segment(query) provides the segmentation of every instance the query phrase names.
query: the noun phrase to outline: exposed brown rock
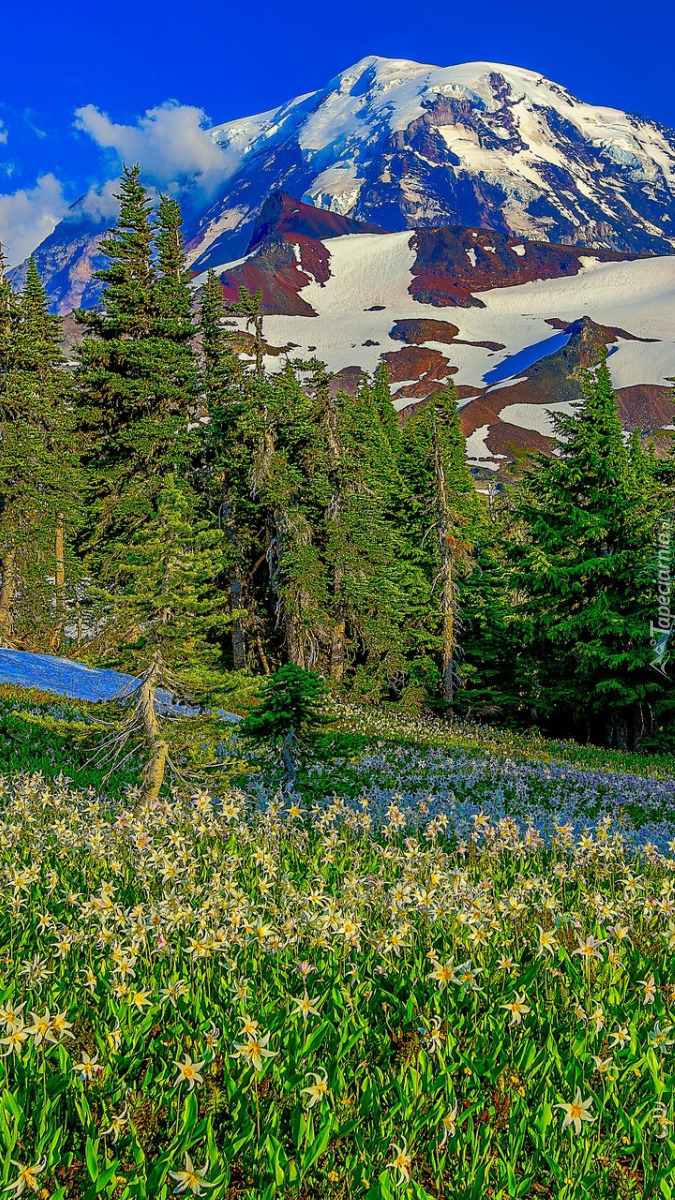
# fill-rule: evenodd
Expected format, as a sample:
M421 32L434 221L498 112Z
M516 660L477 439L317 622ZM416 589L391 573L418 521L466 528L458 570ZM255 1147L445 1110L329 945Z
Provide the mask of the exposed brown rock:
M619 411L623 425L629 429L639 429L643 434L653 433L664 425L675 424L675 406L673 402L671 389L664 386L643 384L618 389L616 393Z
M459 332L459 328L452 323L440 320L417 318L396 320L389 335L392 340L402 341L410 345L418 345L431 341L450 344Z
M413 345L419 345L429 342L438 342L448 344L476 346L494 351L498 351L505 348L503 344L495 341L473 341L457 338L458 327L449 322L423 318L397 319L389 335L392 340L400 340Z
M538 279L555 278L576 275L581 268L580 258L591 254L604 262L633 260L642 256L530 241L497 230L442 227L435 229L418 229L411 242L417 252L412 271L414 278L409 289L415 300L437 306L484 307L483 303L474 293L498 287L512 286ZM525 252L517 253L514 247L521 247Z
M297 235L314 240L322 240L353 233L384 233L382 227L350 218L329 210L314 207L294 198L283 190L271 194L265 202L256 221L247 252L249 253L273 235L283 235L294 239Z

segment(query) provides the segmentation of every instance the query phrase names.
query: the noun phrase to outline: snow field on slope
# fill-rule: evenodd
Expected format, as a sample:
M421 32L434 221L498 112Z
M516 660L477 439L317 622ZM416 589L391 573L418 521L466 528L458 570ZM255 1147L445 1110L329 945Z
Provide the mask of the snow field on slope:
M571 415L575 410L576 406L580 401L551 403L546 405L520 404L508 405L499 412L500 420L523 429L537 432L547 437L555 436L555 423L549 414Z
M433 343L459 369L453 377L455 383L484 388L484 376L494 367L527 348L552 336L549 318L573 321L587 315L600 324L618 327L639 337L660 339L653 343L621 341L608 360L616 387L638 384L664 384L675 371L675 255L620 263L601 263L595 258L584 258L582 270L573 277L538 281L477 293L485 308L441 308L416 302L408 291L415 254L410 231L384 235L348 235L328 241L331 276L324 286L313 281L299 293L319 314L315 318L280 316L266 317L266 336L272 345L298 344L298 354L306 354L310 344L332 372L354 364L371 373L376 367L383 352L401 350L405 344L388 337L396 319L425 318L450 322L459 327L459 340L504 342L506 350L494 353L480 347ZM281 369L279 358L268 360L271 369ZM367 311L374 306L384 305L383 311ZM367 339L380 345L362 346Z

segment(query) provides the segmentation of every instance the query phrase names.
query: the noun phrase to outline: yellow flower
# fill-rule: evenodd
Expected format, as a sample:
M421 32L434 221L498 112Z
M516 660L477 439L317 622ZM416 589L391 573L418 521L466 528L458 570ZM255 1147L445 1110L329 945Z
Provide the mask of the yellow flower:
M609 1058L602 1059L598 1056L593 1055L592 1058L596 1066L595 1069L601 1075L609 1075L612 1071L615 1065L613 1059Z
M21 1015L25 1006L25 1002L17 1007L12 1004L6 1005L0 1008L0 1024L4 1024L6 1030L11 1032L13 1029L23 1025L23 1021Z
M330 1094L327 1084L327 1077L325 1072L322 1072L322 1076L311 1072L306 1076L315 1080L314 1084L302 1089L302 1092L309 1095L308 1107L311 1108L317 1104L322 1102L324 1098Z
M216 1185L206 1182L204 1176L208 1169L208 1163L202 1168L198 1169L194 1167L190 1156L186 1151L184 1169L177 1172L169 1172L171 1178L177 1181L178 1186L174 1189L178 1195L189 1190L195 1195L201 1195L204 1188L210 1188Z
M46 1157L42 1157L34 1166L25 1166L14 1160L10 1160L12 1165L18 1168L19 1173L17 1178L14 1182L6 1187L5 1191L14 1191L16 1196L21 1196L27 1187L37 1193L39 1190L39 1185L36 1177L43 1171L46 1164Z
M439 1145L439 1149L445 1146L449 1137L454 1137L456 1133L456 1125L458 1108L456 1103L451 1111L442 1118L441 1123L443 1130L443 1135Z
M537 953L537 958L547 952L553 957L558 946L557 940L553 931L545 930L540 925L536 925L539 931L539 947Z
M101 1136L105 1137L110 1136L113 1143L116 1143L120 1134L128 1123L128 1107L126 1104L121 1112L112 1116L109 1128L101 1131Z
M410 1169L412 1165L412 1157L408 1152L407 1141L404 1139L402 1148L395 1144L389 1148L397 1152L392 1161L386 1165L386 1169L390 1169L397 1172L398 1177L396 1183L400 1186L410 1181L411 1176Z
M454 967L452 960L445 964L436 963L432 972L430 973L429 978L437 981L439 988L445 987L453 980L454 974Z
M174 1083L173 1088L185 1082L188 1082L188 1089L192 1091L195 1084L203 1082L203 1076L199 1073L205 1062L194 1063L188 1054L184 1054L184 1062L174 1061L174 1065L178 1068L178 1074Z
M92 1080L96 1074L101 1074L101 1069L98 1064L98 1056L90 1057L89 1053L83 1053L80 1062L72 1066L71 1070L80 1072L82 1080Z
M26 1028L26 1032L32 1035L36 1046L41 1045L43 1041L54 1043L57 1041L53 1034L52 1020L48 1009L41 1017L31 1011L32 1026Z
M562 1126L563 1131L567 1126L573 1125L576 1134L581 1134L582 1122L592 1122L596 1119L590 1114L589 1110L592 1104L592 1097L582 1101L580 1088L577 1089L574 1101L570 1103L558 1103L554 1107L563 1111L565 1115Z
M605 943L590 935L585 940L579 939L578 948L573 951L573 955L578 955L588 961L594 958L597 959L601 957L600 948Z
M651 975L648 980L642 980L637 982L643 989L643 1005L647 1005L653 1003L656 993L655 975Z
M5 1057L11 1053L21 1054L24 1043L28 1040L29 1035L29 1031L24 1025L23 1021L19 1021L8 1033L6 1037L0 1039L0 1044L6 1045L8 1048L4 1055Z
M628 1027L619 1025L615 1031L611 1035L610 1048L613 1048L617 1046L622 1050L630 1039L630 1033Z
M256 1037L260 1029L259 1022L247 1016L240 1017L241 1025L240 1034L250 1039Z
M516 1026L522 1024L522 1017L530 1012L531 1008L525 1002L525 995L522 993L516 993L515 997L511 1002L503 1004L499 1007L511 1013L510 1026Z
M142 1013L145 1007L151 1007L153 1002L149 997L147 991L141 990L137 990L132 992L129 998L130 1003L132 1004Z
M237 1052L233 1057L248 1060L254 1067L257 1071L261 1071L263 1067L263 1059L275 1056L278 1053L266 1049L271 1035L268 1033L262 1036L257 1035L248 1039L244 1044L235 1044L235 1049Z
M306 995L301 998L290 997L297 1006L292 1016L301 1015L305 1021L308 1019L309 1014L320 1015L319 1011L315 1006L320 1002L320 997L311 999Z

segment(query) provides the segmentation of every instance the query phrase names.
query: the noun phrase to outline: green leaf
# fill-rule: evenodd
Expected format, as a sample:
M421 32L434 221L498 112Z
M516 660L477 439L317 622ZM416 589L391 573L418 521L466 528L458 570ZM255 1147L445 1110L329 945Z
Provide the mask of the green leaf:
M94 1183L97 1181L99 1174L99 1168L97 1156L98 1139L95 1144L90 1137L87 1137L86 1143L85 1154L86 1162L90 1177Z

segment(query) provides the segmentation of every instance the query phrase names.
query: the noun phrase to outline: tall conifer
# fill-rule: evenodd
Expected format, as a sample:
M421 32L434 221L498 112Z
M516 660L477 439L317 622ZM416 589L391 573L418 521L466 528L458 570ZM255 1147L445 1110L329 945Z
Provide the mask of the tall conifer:
M654 541L660 502L648 484L648 464L638 442L626 449L608 367L604 358L598 369L583 376L583 402L575 415L558 419L560 441L557 457L542 460L527 482L521 510L529 528L530 542L523 554L523 585L526 589L538 665L540 710L568 723L569 730L622 748L637 743L651 699L661 687L650 665L650 616L654 609Z

